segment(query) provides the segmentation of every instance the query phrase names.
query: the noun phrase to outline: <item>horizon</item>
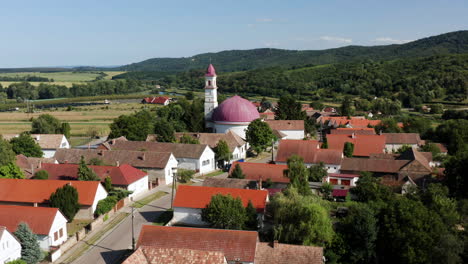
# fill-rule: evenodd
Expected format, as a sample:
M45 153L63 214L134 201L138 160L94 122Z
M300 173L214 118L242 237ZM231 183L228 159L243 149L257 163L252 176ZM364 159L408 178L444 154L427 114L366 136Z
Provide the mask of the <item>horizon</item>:
M112 6L107 3L97 3L87 0L74 3L66 3L54 0L39 3L31 0L26 0L21 3L9 2L4 4L5 14L0 19L2 31L8 38L0 43L0 68L69 67L73 65L102 67L127 65L153 58L178 58L230 50L246 50L264 48L295 50L323 50L348 46L376 46L405 43L423 38L468 29L468 24L464 16L468 11L466 4L459 0L447 4L436 1L394 1L390 3L376 3L372 1L362 1L357 4L342 0L329 1L322 3L298 0L294 4L277 1L259 1L247 4L224 1L214 4L202 5L188 1L158 2L146 0L132 3L120 0L112 2Z

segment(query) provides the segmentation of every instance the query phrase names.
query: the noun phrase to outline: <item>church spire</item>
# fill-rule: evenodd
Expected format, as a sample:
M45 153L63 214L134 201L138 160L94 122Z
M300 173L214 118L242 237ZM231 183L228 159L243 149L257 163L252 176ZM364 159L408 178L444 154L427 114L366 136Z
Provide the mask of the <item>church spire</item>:
M218 105L217 98L217 88L216 79L217 77L216 72L214 66L210 63L206 71L205 78L205 101L204 105L206 125L207 128L212 127L211 117L214 110Z

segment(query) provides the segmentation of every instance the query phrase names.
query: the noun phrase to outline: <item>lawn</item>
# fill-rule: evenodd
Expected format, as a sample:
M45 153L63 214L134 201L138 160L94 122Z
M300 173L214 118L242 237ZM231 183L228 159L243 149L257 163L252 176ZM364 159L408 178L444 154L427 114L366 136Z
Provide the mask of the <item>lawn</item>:
M133 203L133 205L132 206L136 208L140 208L148 204L153 201L162 197L168 194L168 193L161 191L159 191L146 197Z
M68 237L70 237L87 225L93 221L91 220L86 220L76 219L71 222L72 223L67 223L67 227Z

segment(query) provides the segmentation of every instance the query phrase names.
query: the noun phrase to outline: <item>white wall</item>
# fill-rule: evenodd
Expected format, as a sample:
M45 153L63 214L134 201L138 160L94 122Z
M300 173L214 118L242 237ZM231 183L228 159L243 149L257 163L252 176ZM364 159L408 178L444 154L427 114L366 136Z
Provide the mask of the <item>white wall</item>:
M350 185L351 187L355 187L356 186L356 182L357 182L359 178L357 177L349 178L333 177L328 176L325 178L328 183L330 182L330 179L337 179L337 185L342 185L341 182L341 180L350 180Z
M134 182L127 186L127 190L134 192L128 197L133 197L141 193L148 191L148 183L149 179L148 178L148 174L140 179Z
M68 237L67 232L67 228L66 223L67 225L67 219L58 211L55 217L49 232L48 237L48 242L49 246L56 246L60 245L67 240ZM54 234L57 233L57 235L58 239L56 241ZM62 236L60 236L60 229L62 229Z
M56 150L54 149L42 149L43 153L43 157L46 158L53 158L56 152Z
M414 149L415 149L419 146L416 144L386 144L385 147L385 152L388 153L394 153L398 151L399 149L405 145L409 145L410 146Z
M166 163L166 167L164 169L164 174L165 184L167 184L165 185L172 184L173 178L172 168L176 167L179 168L179 163L175 157L171 154L167 164ZM195 170L195 167L194 169L191 170Z
M192 208L178 207L174 207L174 212L173 219L170 221L171 225L177 224L181 225L194 226L205 226L210 225L202 220L201 215L201 209Z
M21 257L21 246L19 242L15 239L11 233L6 230L5 229L0 240L0 264L4 264L4 263L18 259Z
M324 164L325 168L326 168L328 173L340 173L341 165L339 164ZM306 167L308 168L314 165L318 165L317 164L305 163ZM287 165L287 163L285 162L281 162L275 161L276 164L283 165Z
M209 147L207 146L202 154L199 159L198 162L199 173L202 174L208 173L214 171L216 168L215 154L213 150Z
M102 184L98 184L97 190L96 193L92 206L92 212L94 213L96 209L97 205L97 203L101 200L106 198L108 194L104 187L103 188Z
M39 245L42 250L49 251L49 245L50 247L49 240L49 236L47 235L39 235L35 234L37 235L37 240L39 243Z
M70 147L70 145L66 137L64 136L63 136L60 147L58 148L64 148L69 149Z
M245 139L245 132L247 128L249 123L240 123L239 125L233 124L225 124L215 123L215 133L226 133L229 131L231 131L235 133L242 138Z
M304 130L278 130L281 132L285 134L286 136L286 137L282 139L296 139L300 140L304 139L305 135Z

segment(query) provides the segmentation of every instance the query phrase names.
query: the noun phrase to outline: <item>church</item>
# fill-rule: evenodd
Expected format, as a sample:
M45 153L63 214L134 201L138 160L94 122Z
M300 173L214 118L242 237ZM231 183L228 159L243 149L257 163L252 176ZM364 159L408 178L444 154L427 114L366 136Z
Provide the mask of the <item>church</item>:
M249 124L254 120L260 118L260 115L256 107L249 101L237 95L227 99L218 106L217 95L216 72L214 67L211 63L207 69L205 76L205 102L204 106L205 120L205 124L206 128L211 128L214 133L224 133L231 131L235 133L244 139L245 139L245 132Z

